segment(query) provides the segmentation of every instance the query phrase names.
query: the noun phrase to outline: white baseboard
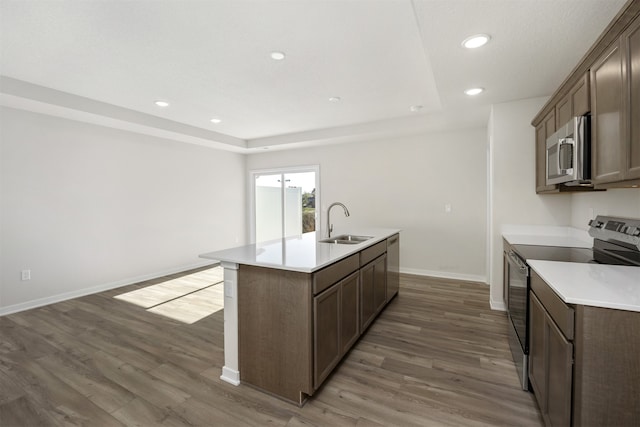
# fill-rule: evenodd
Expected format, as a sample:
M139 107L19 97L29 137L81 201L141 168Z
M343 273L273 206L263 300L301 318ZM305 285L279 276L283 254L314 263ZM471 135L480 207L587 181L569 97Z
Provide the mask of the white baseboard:
M89 287L29 301L0 308L0 316L6 315L35 308L84 296L133 284L144 281L210 265L214 265L219 263L208 260L209 261L203 261L154 273L121 280Z
M507 311L507 308L504 302L505 301L499 300L501 301L496 301L490 298L490 308L493 310L503 311Z
M473 275L456 273L418 269L409 269L401 268L400 271L401 273L442 278L449 279L466 281L479 282L488 285L486 276Z
M240 375L239 371L223 366L222 370L222 374L219 378L224 381L233 385L238 386L240 383Z

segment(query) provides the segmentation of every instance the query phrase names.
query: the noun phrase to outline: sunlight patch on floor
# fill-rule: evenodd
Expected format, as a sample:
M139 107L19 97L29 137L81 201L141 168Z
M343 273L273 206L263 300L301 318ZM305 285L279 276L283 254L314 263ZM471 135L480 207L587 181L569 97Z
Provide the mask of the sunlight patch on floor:
M223 268L219 266L152 285L113 297L145 308L150 312L168 317L189 324L193 323L222 309L224 300L223 289Z
M147 310L147 311L165 316L185 323L191 324L218 311L223 309L223 283L217 284L184 296L180 298L158 305Z

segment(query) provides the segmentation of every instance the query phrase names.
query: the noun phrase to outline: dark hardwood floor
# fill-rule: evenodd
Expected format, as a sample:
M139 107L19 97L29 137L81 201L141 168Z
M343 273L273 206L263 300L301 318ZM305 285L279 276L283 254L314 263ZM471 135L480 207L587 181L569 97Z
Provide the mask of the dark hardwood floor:
M222 310L190 325L158 315L113 297L124 292L160 282L163 278L15 314L0 317L0 427L73 425L96 426L234 426L257 425L320 426L458 426L505 425L542 426L532 394L520 390L507 342L507 320L504 313L491 311L488 304L488 287L480 284L402 275L400 293L374 323L316 394L301 409L243 385L236 387L219 380L223 359L223 316Z

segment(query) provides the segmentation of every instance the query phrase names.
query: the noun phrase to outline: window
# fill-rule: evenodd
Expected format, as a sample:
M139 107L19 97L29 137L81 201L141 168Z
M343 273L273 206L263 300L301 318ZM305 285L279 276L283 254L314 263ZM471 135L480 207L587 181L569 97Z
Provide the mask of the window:
M296 236L317 230L318 217L316 208L319 204L319 170L318 166L303 167L251 172L251 212L250 225L252 242L260 242L287 237Z

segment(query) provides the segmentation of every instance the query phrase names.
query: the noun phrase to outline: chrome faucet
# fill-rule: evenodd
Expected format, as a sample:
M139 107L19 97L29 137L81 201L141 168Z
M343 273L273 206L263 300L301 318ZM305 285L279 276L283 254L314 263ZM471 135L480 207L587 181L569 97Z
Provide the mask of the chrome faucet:
M344 213L346 217L347 217L351 216L346 206L342 203L338 202L334 202L328 207L327 212L327 237L329 238L331 237L331 233L333 230L333 224L331 224L330 219L330 214L331 208L337 205L341 206L344 210Z

